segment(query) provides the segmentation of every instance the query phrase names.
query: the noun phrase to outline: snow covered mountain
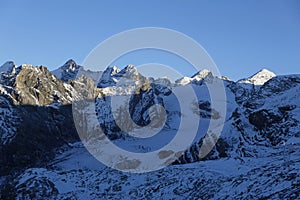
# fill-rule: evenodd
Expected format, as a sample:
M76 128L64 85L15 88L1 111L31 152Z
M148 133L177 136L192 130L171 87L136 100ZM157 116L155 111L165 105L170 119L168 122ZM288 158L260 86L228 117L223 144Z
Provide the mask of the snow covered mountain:
M215 77L209 70L203 70L190 77L184 77L173 84L166 78L155 79L145 77L131 64L121 70L116 67L109 67L103 72L80 73L85 69L71 60L60 68L50 73L46 67L27 65L16 66L13 62L7 62L1 67L0 102L0 154L0 199L184 199L300 199L300 145L300 75L289 75L277 76L273 73L264 69L249 78L235 82L223 77ZM180 120L186 116L180 109L175 92L185 92L190 85L195 92L198 100L189 106L200 117L198 132L192 144L169 166L157 171L140 174L122 172L107 167L99 162L84 148L78 137L76 128L90 128L92 121L87 120L90 113L97 112L97 121L107 137L120 147L129 151L143 153L150 152L169 143L179 129ZM219 139L207 156L199 157L201 146L209 141L203 138L208 130L208 124L219 119L223 113L214 107L207 88L213 87L218 83L224 84L226 96L226 113L224 126ZM151 124L154 128L163 126L158 136L145 139L136 138L126 134L120 126L129 131ZM83 117L74 122L79 125L75 128L71 105L87 97L95 100L95 105L85 111ZM129 117L113 110L111 102L113 98L128 99L130 104L122 104L129 112ZM151 110L152 105L160 105L166 109L166 119L150 118L161 112L160 107ZM84 138L93 139L93 132L97 133L98 129L91 129ZM127 117L135 123L128 123ZM189 126L185 130L189 135ZM210 140L215 140L212 133Z
M272 78L276 76L274 73L266 69L263 69L261 70L252 76L248 78L239 80L238 83L244 83L256 85L262 85L266 82Z

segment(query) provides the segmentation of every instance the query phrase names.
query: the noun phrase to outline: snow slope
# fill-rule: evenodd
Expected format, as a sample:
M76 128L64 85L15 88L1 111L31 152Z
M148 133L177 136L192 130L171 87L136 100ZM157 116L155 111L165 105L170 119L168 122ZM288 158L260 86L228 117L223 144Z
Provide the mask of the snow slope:
M261 198L274 199L299 198L299 185L300 179L298 175L300 170L299 159L299 142L293 146L287 147L279 147L270 152L263 157L257 158L247 158L242 161L237 159L229 158L224 158L216 160L210 160L190 164L170 166L161 170L149 173L139 174L125 173L108 168L102 165L87 153L83 147L77 144L74 149L68 150L59 156L48 168L32 168L27 170L15 179L16 197L20 198L75 199L161 199L229 199L257 199ZM35 185L39 185L38 189Z

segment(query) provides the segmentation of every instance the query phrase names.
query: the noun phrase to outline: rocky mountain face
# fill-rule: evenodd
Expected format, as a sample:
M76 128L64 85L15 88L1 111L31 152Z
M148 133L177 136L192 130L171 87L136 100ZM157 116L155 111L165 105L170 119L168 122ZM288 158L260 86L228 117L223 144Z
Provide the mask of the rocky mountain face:
M50 153L53 148L64 144L68 141L74 141L78 140L72 119L71 102L78 98L75 89L63 82L48 71L46 67L40 66L22 65L18 67L14 66L12 71L2 71L1 74L1 111L4 115L1 115L2 130L0 133L0 141L1 145L0 149L2 154L0 161L0 174L2 175L10 172L15 169L26 167L37 164L49 159L55 155Z
M82 199L87 197L91 199L124 198L136 199L149 198L225 199L232 198L248 199L253 198L284 198L297 199L300 195L299 163L300 123L300 75L291 75L277 76L265 68L251 77L235 82L223 77L215 77L209 70L203 70L190 77L184 77L172 83L166 78L155 79L142 76L134 66L130 65L121 70L116 67L109 67L103 72L86 71L71 59L64 65L51 73L45 66L22 65L17 67L13 62L8 62L0 67L0 125L0 186L0 199ZM117 171L106 167L90 155L82 145L77 132L78 128L87 129L86 139L93 138L93 132L103 131L109 139L129 151L144 153L153 151L168 143L177 132L181 119L186 116L181 111L174 90L184 91L190 85L196 93L197 101L189 107L200 116L198 133L189 148L170 166L158 171L142 174L134 174ZM226 96L226 113L224 126L219 138L209 138L218 141L207 156L200 158L199 154L202 144L208 141L204 138L210 120L218 120L221 116L220 111L213 107L208 91L217 82L224 84ZM130 136L125 132L149 125L154 128L161 127L162 138L153 137L143 140ZM71 108L74 103L86 108L85 99L95 102L94 107L84 110L81 118L75 120L76 128L73 117L80 112ZM100 129L94 129L88 117L94 112ZM161 107L166 109L166 119L157 117L162 112ZM114 98L121 102L117 108L113 108ZM128 115L123 114L123 110L128 110ZM154 109L152 105L161 105Z

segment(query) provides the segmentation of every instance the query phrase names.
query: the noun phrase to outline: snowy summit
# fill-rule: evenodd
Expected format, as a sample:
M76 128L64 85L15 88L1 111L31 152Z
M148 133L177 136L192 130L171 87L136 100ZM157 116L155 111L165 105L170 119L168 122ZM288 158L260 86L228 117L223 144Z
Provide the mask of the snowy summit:
M271 79L277 75L272 72L266 69L263 69L261 70L252 76L248 78L239 80L238 83L244 83L258 85L263 85L263 84Z

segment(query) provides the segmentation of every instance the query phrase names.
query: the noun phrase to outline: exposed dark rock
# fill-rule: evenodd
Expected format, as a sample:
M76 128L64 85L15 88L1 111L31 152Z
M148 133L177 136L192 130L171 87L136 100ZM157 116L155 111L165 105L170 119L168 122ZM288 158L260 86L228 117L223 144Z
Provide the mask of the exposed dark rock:
M5 145L1 145L0 170L0 175L4 175L9 173L14 170L20 170L27 167L40 165L53 158L54 154L53 149L60 146L64 145L69 142L73 142L78 140L78 136L73 121L71 104L57 108L33 106L17 106L14 108L19 114L20 121L18 125L15 138L9 143Z

